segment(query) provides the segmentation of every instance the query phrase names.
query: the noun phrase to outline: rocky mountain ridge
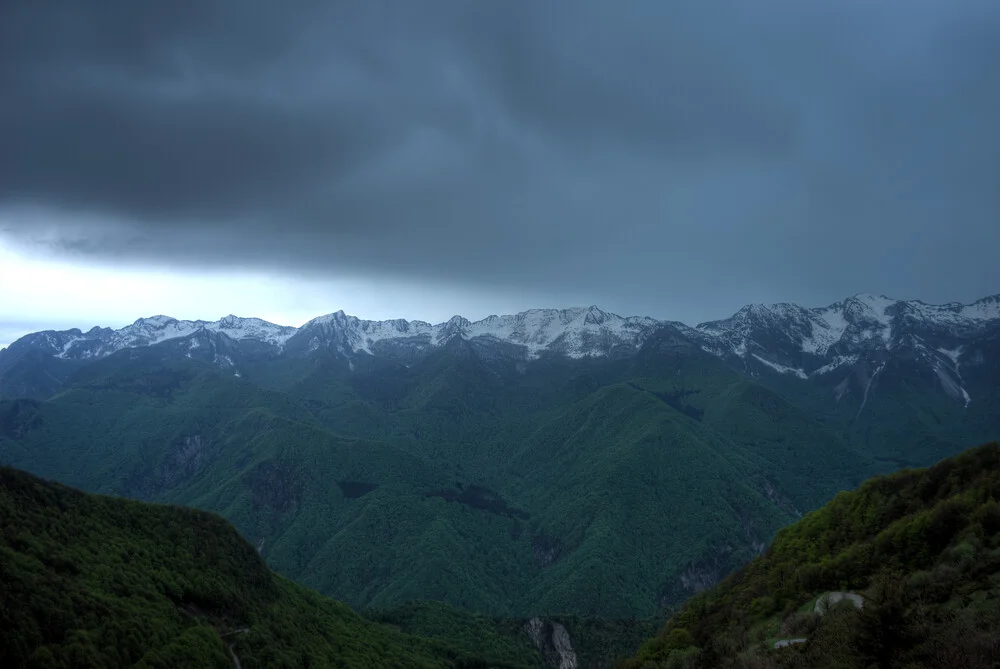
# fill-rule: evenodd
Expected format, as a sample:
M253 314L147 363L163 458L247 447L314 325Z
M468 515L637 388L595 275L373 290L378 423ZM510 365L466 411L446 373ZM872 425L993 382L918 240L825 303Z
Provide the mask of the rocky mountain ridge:
M828 376L846 379L853 372L864 379L865 395L889 359L902 359L933 374L946 394L967 405L971 400L962 375L962 366L983 364L983 353L977 345L983 337L1000 332L1000 296L994 295L967 305L958 303L931 305L918 301L902 301L869 294L860 294L824 308L807 309L794 304L749 305L729 319L701 324L685 330L687 334L701 343L703 349L745 369L749 374L774 373L805 379ZM847 386L839 384L835 392L838 398Z
M653 332L669 327L705 351L754 376L775 375L804 379L855 374L865 394L889 357L908 359L936 377L944 393L964 405L972 401L962 375L963 365L982 363L983 352L975 345L981 337L1000 331L1000 294L966 304L929 305L923 302L896 300L879 295L859 294L823 308L808 308L788 303L746 305L730 318L693 326L646 317L623 317L597 308L539 309L471 321L458 315L441 324L402 320L370 321L338 312L318 317L298 328L273 324L256 318L241 318L231 315L214 322L179 320L164 316L145 317L121 329L95 328L85 333L78 330L40 332L27 335L0 353L0 375L5 367L4 360L29 353L59 360L82 362L102 358L121 350L168 343L186 351L187 356L211 354L218 365L236 370L230 351L241 348L265 355L308 355L320 349L334 352L352 365L357 356L388 356L413 361L457 337L487 349L493 348L507 360L527 361L551 355L579 358L628 356L637 352ZM839 399L847 386L834 391Z
M346 354L361 353L376 354L390 343L408 342L427 349L440 346L457 335L465 339L485 338L512 344L522 349L526 358L534 358L545 352L554 352L574 358L611 354L618 346L634 353L648 334L662 323L649 317L623 317L591 307L564 309L535 309L512 315L492 316L473 322L458 315L440 324L399 319L380 321L363 320L340 311L313 319L299 328L278 325L255 318L242 318L231 315L217 321L185 321L162 315L139 319L132 324L116 330L96 327L85 333L78 329L40 332L27 335L11 345L9 351L32 348L61 359L96 359L124 350L207 334L224 335L235 342L252 341L267 345L275 352L283 352L294 338L304 341L309 350L331 346Z

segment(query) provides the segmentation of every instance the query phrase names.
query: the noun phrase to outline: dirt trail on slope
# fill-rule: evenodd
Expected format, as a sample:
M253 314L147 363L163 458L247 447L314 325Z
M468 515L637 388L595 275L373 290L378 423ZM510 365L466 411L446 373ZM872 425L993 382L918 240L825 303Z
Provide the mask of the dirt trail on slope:
M231 644L227 646L235 667L235 669L242 669L240 660L233 650L233 645Z
M773 649L778 649L782 648L796 644L804 643L809 639L805 638L793 638L791 639L784 639L775 641L773 645Z
M242 669L241 663L234 650L235 641L227 644L227 648L234 664L235 669ZM232 636L245 633L249 631L249 628L242 628L219 636L223 637Z
M831 591L824 594L817 598L812 611L817 615L823 616L831 607L840 602L846 600L850 601L856 608L861 609L863 608L864 599L860 594L852 592L836 591ZM773 647L775 649L783 648L796 644L805 643L809 639L804 638L797 638L781 639L774 642Z

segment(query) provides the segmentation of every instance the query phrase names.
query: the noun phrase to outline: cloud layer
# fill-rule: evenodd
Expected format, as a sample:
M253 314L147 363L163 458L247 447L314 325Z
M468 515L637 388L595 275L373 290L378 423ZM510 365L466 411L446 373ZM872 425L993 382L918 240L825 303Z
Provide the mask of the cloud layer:
M549 300L607 304L618 311L685 315L756 300L785 299L819 303L859 290L934 300L971 299L997 290L994 250L1000 242L1000 90L994 83L1000 58L1000 6L991 0L863 2L502 2L208 2L13 2L0 9L0 233L9 242L46 247L97 263L147 263L337 277L388 277L525 291Z

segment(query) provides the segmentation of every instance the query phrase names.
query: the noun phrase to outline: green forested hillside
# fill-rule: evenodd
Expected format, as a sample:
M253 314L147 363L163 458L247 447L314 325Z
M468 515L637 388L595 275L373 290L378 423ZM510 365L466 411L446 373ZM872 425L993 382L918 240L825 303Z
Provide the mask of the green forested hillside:
M511 617L564 614L621 618L650 616L720 578L763 548L778 528L864 478L867 460L836 432L668 330L648 342L639 355L622 359L571 360L554 356L521 366L490 361L460 337L411 366L378 357L349 371L330 354L287 362L266 359L241 361L239 378L209 363L176 355L163 347L126 350L70 373L65 390L46 401L12 400L0 403L0 461L92 491L186 505L216 511L232 522L278 572L358 608L389 608L414 600L435 600L486 614Z
M360 617L344 605L319 596L272 573L249 544L224 519L199 511L89 495L7 468L0 471L0 667L163 667L233 667L233 652L243 667L421 667L425 668L511 666L495 654L487 661L437 642L406 635Z
M992 668L1000 665L1000 448L995 444L975 448L925 470L908 470L868 481L856 491L842 493L829 503L778 534L769 550L714 588L690 599L623 669L749 667L914 669L918 667ZM864 599L861 610L846 602L833 606L822 616L815 613L817 599L828 592L857 592ZM775 650L775 640L793 638L808 641Z

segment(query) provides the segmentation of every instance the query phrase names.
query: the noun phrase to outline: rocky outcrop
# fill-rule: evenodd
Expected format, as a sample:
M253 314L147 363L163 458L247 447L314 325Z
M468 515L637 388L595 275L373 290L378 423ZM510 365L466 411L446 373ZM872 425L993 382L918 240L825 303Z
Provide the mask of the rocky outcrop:
M529 620L524 627L525 631L545 658L547 664L555 669L578 669L579 666L576 653L572 646L569 634L565 627L559 623L536 617Z
M562 552L562 546L558 539L544 534L540 534L533 537L532 545L534 556L540 566L546 567L558 560Z
M826 613L831 607L844 600L850 601L856 608L863 609L863 598L860 594L849 592L834 591L825 594L817 599L814 608L814 612L819 615Z
M33 400L19 399L0 406L0 437L8 437L14 439L19 439L23 437L29 432L41 426L42 420L39 410L38 402Z
M214 445L198 433L178 438L166 448L161 460L151 468L144 463L137 464L126 482L126 491L129 496L144 500L152 500L164 491L172 489L193 478L215 457Z
M252 506L255 510L270 509L280 514L299 509L304 487L301 476L292 463L271 460L258 464L245 479L250 490Z

